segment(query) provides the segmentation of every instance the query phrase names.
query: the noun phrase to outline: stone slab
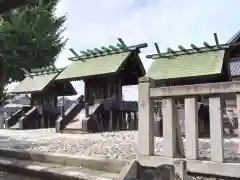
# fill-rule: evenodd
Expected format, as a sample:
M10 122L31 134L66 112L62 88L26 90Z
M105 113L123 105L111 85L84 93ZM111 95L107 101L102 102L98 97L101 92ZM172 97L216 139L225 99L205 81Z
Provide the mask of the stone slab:
M42 162L50 163L54 163L62 165L75 166L79 166L91 169L108 172L115 173L120 173L124 166L126 165L127 161L122 161L104 158L100 158L85 156L73 155L69 155L58 153L44 153L30 152L22 150L16 149L8 149L0 148L0 156L3 157L12 158L16 158L20 160L26 160Z
M21 160L14 158L7 158L4 157L0 158L0 171L4 171L26 176L33 177L37 177L43 179L60 180L58 179L65 180L84 180L111 180L116 179L118 178L118 174L103 172L105 171L98 171L82 167L66 166L64 166L59 164L51 163L45 163L30 161L25 160Z

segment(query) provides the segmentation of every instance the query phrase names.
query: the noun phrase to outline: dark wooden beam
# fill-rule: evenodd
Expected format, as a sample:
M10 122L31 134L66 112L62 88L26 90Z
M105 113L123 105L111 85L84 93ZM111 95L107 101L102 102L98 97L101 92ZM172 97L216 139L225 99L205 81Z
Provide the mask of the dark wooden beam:
M124 52L137 51L138 53L140 49L143 48L147 47L149 45L146 43L141 43L143 44L139 44L120 49L119 47L117 50L114 48L110 48L113 46L107 46L109 47L102 46L99 50L98 48L94 48L94 52L96 52L96 54L90 54L90 52L88 51L79 51L84 55L82 55L78 57L72 57L68 58L68 60L75 61L81 60L85 60L89 58L96 57L105 56L114 54L118 54Z
M71 51L73 55L77 57L79 57L78 53L72 48L68 49L70 50L70 53Z
M135 45L131 46L127 46L129 47L126 49L131 50L135 50L144 48L148 47L148 44L147 43L144 43Z
M161 56L161 53L159 47L157 43L154 43L155 47L156 50L159 56Z
M214 33L214 37L216 45L219 46L219 43L217 33Z
M205 52L212 51L220 50L220 49L222 50L231 48L240 47L240 42L235 43L219 44L219 46L215 45L212 46L210 45L206 42L203 43L205 47L198 47L201 52ZM181 50L180 51L176 51L174 52L178 54L176 55L193 54L197 52L192 52L191 49L186 49L182 46L180 45L177 47ZM146 58L150 59L159 58L158 54L149 54L151 55L146 55ZM170 55L172 54L169 55L169 52L163 52L165 53L161 53L161 57L164 58L168 57L175 56L174 54Z
M189 54L189 51L185 48L183 46L179 45L178 48L182 51L188 54Z
M29 78L33 79L33 77L31 73L24 68L20 68L20 70L21 70L26 74L24 75L31 77Z
M173 54L174 55L177 53L172 49L169 47L167 49L168 52Z
M123 40L121 39L123 38L118 38L118 40L122 46L122 47L126 48L127 46Z
M190 46L195 50L198 52L200 52L200 50L196 45L192 44Z
M212 49L212 46L207 43L208 42L203 42L203 45L208 48L211 49Z

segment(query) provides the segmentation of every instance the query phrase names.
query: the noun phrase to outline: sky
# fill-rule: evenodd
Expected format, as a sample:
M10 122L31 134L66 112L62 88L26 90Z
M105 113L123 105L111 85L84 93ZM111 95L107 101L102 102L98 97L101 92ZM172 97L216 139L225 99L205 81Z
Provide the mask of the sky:
M56 16L67 15L67 20L65 24L66 29L63 35L69 39L64 50L62 51L56 64L57 67L64 67L72 63L67 59L73 54L67 49L73 48L77 51L98 47L111 44L116 44L118 37L121 37L127 45L133 45L146 42L149 46L141 51L140 57L147 71L153 61L145 58L147 54L155 53L154 44L156 41L159 45L161 52L165 52L168 47L175 49L181 44L185 47L190 47L190 44L201 46L203 41L207 41L210 44L214 44L213 32L217 32L220 43L224 43L230 39L240 28L240 17L239 13L240 1L238 0L157 0L61 0L56 11ZM137 100L137 86L123 88L124 95L124 99L129 100ZM84 86L82 82L74 83L74 86L79 93L83 93Z

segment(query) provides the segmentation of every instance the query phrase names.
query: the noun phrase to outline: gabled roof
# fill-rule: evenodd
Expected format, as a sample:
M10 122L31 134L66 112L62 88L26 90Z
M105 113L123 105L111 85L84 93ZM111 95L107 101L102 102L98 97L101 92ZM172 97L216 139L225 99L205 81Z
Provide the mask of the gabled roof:
M40 74L39 74L28 76L18 84L16 88L11 91L10 93L15 94L22 94L40 92L46 90L52 82L55 86L61 87L59 96L62 95L73 95L77 94L77 93L72 85L69 81L59 82L55 83L57 82L54 81L57 76L60 73L58 72L48 72L50 73ZM68 89L67 91L63 91L64 88Z
M154 61L151 66L147 73L147 76L151 77L151 78L156 80L173 79L189 77L203 76L208 75L220 74L222 70L224 56L225 54L225 50L221 49L209 50L207 51L202 48L200 52L191 53L195 50L192 50L194 49L188 50L189 54L185 53L182 53L175 55L168 53L162 54L162 56L157 58L154 58Z
M83 60L74 61L74 62L64 69L56 79L58 80L65 79L73 80L78 79L83 79L91 76L104 75L108 74L117 73L120 69L123 64L129 59L131 55L135 55L134 61L135 59L136 64L141 70L142 74L146 75L145 74L145 70L141 61L136 51L131 51L129 52L124 52L116 54L111 54L109 55L90 58Z
M240 38L240 30L233 35L235 36L233 36L229 39L227 43L236 43Z
M36 75L31 77L29 76L25 78L25 79L21 81L19 85L17 85L17 87L10 92L13 93L29 93L38 91L42 91L58 74L59 73L49 73L51 74Z

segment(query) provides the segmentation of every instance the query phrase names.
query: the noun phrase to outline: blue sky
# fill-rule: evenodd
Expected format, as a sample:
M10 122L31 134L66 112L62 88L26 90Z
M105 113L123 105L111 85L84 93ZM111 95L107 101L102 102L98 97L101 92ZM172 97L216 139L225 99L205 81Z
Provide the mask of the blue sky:
M63 67L69 64L68 57L73 55L67 49L72 48L78 51L89 48L93 48L105 45L116 43L118 37L123 38L127 45L132 45L145 42L149 43L149 47L143 50L141 54L141 58L147 70L153 61L146 60L144 55L155 52L153 43L158 42L162 52L166 51L168 46L175 50L179 44L188 47L192 43L200 46L204 40L212 44L214 43L213 33L217 31L220 43L224 43L240 29L240 16L239 14L240 0L181 0L100 0L61 0L56 11L57 16L67 14L66 29L64 36L69 39L65 49L61 53L57 62L57 67ZM132 87L124 88L124 99L137 100L137 87ZM83 92L83 83L73 83L79 93Z

